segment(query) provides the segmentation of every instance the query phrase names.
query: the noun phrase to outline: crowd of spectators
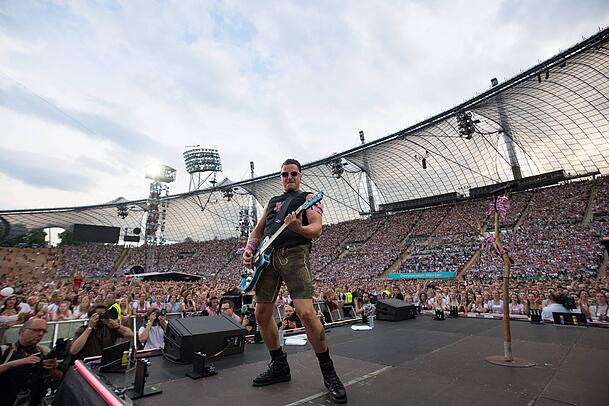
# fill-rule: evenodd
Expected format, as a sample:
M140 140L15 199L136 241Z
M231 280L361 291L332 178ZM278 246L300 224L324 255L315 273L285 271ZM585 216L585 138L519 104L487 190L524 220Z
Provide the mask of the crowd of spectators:
M411 248L410 256L402 263L398 270L399 273L410 272L459 272L480 247L479 237L452 237L436 238L421 242L415 242Z
M163 245L157 248L157 270L217 275L215 279L197 284L168 282L160 283L133 281L129 283L117 279L95 280L90 279L110 276L122 252L122 246L90 244L27 252L4 248L1 286L13 286L22 295L4 305L2 324L13 324L34 316L50 321L84 318L90 305L100 301L116 300L127 314L144 314L153 306L171 312L193 311L217 314L219 310L213 300L238 285L242 267L237 239ZM481 247L482 233L493 228L489 210L490 198L453 205L413 211L325 226L323 237L313 242L312 267L318 299L333 297L337 291L360 288L373 296L384 290L389 282L375 279L391 268L400 272L460 271ZM599 240L600 236L609 234L609 224L602 210L607 198L607 177L592 181L583 181L510 195L511 211L502 221L501 238L511 260L511 274L516 281L512 291L520 301L526 300L531 291L544 299L548 288L564 290L583 277L592 297L604 287L594 283L603 252ZM492 251L481 251L478 260L460 276L468 288L454 299L447 294L447 301L457 299L476 307L478 293L483 307L487 304L503 271L502 259ZM6 265L9 257L45 254L55 262L54 275L34 274L27 278ZM146 247L130 248L121 269L128 270L134 265L145 265ZM421 293L434 297L432 292L418 292L410 282L392 282L416 303ZM596 188L592 221L583 222L593 184ZM456 282L439 282L436 286L451 288ZM280 299L287 303L287 291ZM484 287L479 293L472 287ZM60 278L69 278L70 282L62 282Z
M595 183L596 187L596 193L594 203L594 207L593 212L595 220L601 218L609 219L609 176L604 176L597 179Z
M482 235L493 229L493 218L489 210L491 198L462 202L452 205L423 209L324 226L323 236L312 243L311 266L315 280L322 281L352 277L363 279L379 277L388 272L428 272L441 271L462 272L469 260L474 258L481 245ZM514 262L513 271L516 276L534 277L572 272L594 272L598 267L601 248L597 243L598 236L607 234L607 219L602 213L607 204L607 176L593 181L588 180L509 195L511 210L501 221L502 239ZM239 249L244 242L233 239L167 244L156 248L156 259L153 269L160 272L175 271L207 275L226 281L239 277L242 271ZM128 248L126 259L121 257L121 247L101 244L88 244L61 248L52 263L59 277L71 276L77 269L86 276L107 277L116 266L117 259L121 258L120 271L127 272L134 266L146 267L146 246ZM469 274L482 279L495 277L503 268L497 257L481 255L469 270ZM592 221L582 224L593 185L596 189Z
M204 274L217 273L224 268L227 264L234 256L237 250L237 239L203 241L205 242L187 242L164 245L156 248L154 269L158 272L176 271L197 274ZM141 247L130 248L127 258L122 267L126 272L135 266L140 266L144 268L146 264L146 246L139 246Z
M86 276L93 277L106 277L112 274L114 267L122 252L123 248L122 246L110 244L95 244L91 243L74 246L64 246L59 249L57 264L55 268L55 275L62 277L67 277L73 275L78 272L83 272Z
M579 223L583 220L586 208L588 204L592 185L592 181L587 180L540 189L535 191L530 202L529 207L525 214L523 224L529 227L547 228L547 227L559 224L570 224L574 225Z
M219 314L221 297L236 293L238 281L232 283L213 280L197 282L177 282L173 281L153 282L127 278L53 281L48 282L15 280L4 276L1 286L11 286L13 292L2 300L0 309L1 327L9 327L33 317L49 321L85 319L92 304L120 304L122 317L150 315L150 309L164 309L167 313L188 312L197 312L212 316ZM440 304L445 311L452 305L457 305L464 312L500 313L502 278L486 279L443 280L431 281L344 278L339 280L314 282L314 300L318 302L339 302L344 299L344 293L350 292L359 299L365 292L374 298L397 297L409 303L420 305L424 309L432 309ZM574 298L577 311L588 314L591 321L606 317L609 294L609 278L578 274L572 274L568 277L559 278L549 277L534 280L514 276L510 284L510 299L515 314L527 314L529 309L541 309L549 304L550 292L561 293ZM285 287L280 290L276 305L281 307L292 303L289 294ZM439 296L443 297L443 301L433 300Z
M19 273L25 277L29 274L45 274L56 267L57 255L57 248L24 248L0 247L0 268L2 272Z

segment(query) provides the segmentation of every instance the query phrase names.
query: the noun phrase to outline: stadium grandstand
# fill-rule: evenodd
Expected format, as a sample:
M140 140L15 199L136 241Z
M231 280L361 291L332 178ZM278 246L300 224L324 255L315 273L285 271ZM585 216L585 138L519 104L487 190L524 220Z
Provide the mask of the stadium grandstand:
M497 308L504 263L499 256L483 251L483 240L494 232L494 219L489 207L498 193L508 195L511 210L500 221L501 238L512 262L510 289L512 317L526 320L531 310L540 310L549 305L552 291L572 297L574 310L584 315L590 325L609 327L606 301L609 296L608 254L600 239L609 234L609 29L603 31L502 83L493 82L493 87L457 106L396 133L302 166L302 187L308 191L324 190L324 232L312 247L312 267L318 311L328 325L356 319L345 293L360 298L366 292L377 300L392 297L417 305L424 311L457 306L460 313L501 317ZM83 320L81 302L107 302L110 297L121 305L126 323L138 328L138 300L182 315L203 312L212 315L220 311L212 301L237 287L243 270L240 250L244 243L243 211L248 212L247 230L251 229L251 214L281 192L278 172L239 182L224 181L213 187L161 197L164 207L163 239L156 249L152 265L147 245L125 245L126 230L146 229L150 204L149 199L76 207L12 210L0 210L0 237L4 242L33 231L56 226L70 231L76 225L115 227L119 243L86 243L53 247L0 247L1 287L10 286L29 310L8 314L2 322L4 341L11 341L24 317L41 317L50 321ZM133 279L135 269L159 272L181 272L206 277L200 282L162 282ZM277 302L277 319L280 323L284 308L291 299L283 288ZM47 337L49 343L65 333L58 328ZM475 330L475 319L467 327Z

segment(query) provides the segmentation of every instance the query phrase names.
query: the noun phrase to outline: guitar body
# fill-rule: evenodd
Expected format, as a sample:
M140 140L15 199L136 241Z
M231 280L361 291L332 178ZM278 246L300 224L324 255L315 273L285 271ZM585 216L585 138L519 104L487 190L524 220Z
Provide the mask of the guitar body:
M252 259L252 269L247 269L242 275L242 280L240 284L240 287L243 293L247 293L254 289L262 273L270 264L273 248L272 244L285 227L284 225L272 236L268 236L263 239ZM301 206L297 209L296 214L300 213L303 210L305 210L323 198L323 193L321 190L308 200Z
M241 283L241 288L244 293L247 293L254 289L263 271L267 268L270 263L270 259L273 249L270 245L265 251L261 251L263 247L267 244L270 237L266 237L260 244L258 251L254 255L252 260L253 266L251 270L247 270L247 272Z

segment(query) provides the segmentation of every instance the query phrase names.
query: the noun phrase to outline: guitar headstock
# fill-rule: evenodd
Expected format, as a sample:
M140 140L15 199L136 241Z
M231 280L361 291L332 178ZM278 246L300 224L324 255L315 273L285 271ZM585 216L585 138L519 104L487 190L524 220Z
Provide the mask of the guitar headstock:
M323 191L319 191L309 199L303 204L302 209L305 210L312 206L323 199L324 193Z

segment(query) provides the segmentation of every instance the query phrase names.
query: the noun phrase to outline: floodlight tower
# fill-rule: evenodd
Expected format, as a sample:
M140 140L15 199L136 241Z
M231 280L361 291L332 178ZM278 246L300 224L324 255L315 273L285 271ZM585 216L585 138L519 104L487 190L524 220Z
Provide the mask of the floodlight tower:
M196 146L186 146L187 150L183 154L186 169L190 176L189 192L192 192L201 189L208 180L212 187L216 185L216 177L217 173L222 171L221 159L217 149L200 148L197 144Z
M176 170L166 165L155 165L147 167L145 177L152 180L146 209L147 215L146 219L145 240L147 249L146 256L146 272L153 272L156 264L156 249L157 245L161 245L165 242L164 235L167 211L169 204L169 188L168 183L174 182L176 178Z

